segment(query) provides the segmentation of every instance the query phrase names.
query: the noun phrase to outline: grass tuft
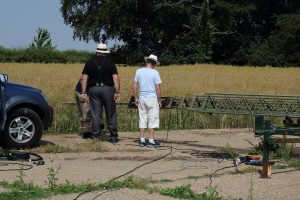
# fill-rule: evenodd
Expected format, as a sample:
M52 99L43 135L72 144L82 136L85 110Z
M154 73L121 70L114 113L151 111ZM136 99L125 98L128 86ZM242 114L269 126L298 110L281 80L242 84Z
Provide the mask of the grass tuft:
M158 193L165 196L168 196L179 199L211 200L220 200L222 199L215 188L208 188L206 193L201 194L197 194L192 190L190 185L184 185L179 187L173 188L162 189L157 187L150 187L149 185L150 181L134 177L135 176L128 176L125 180L119 181L117 180L104 183L96 184L73 184L67 181L63 184L56 184L55 182L55 187L42 188L31 184L16 182L12 184L5 182L0 182L0 186L8 190L8 191L0 193L0 200L5 200L9 199L18 200L26 200L33 199L48 198L54 195L70 194L75 193L88 192L102 190L110 190L126 188L135 189L139 189L144 190L150 193Z
M65 147L57 145L47 145L43 147L42 148L42 152L45 153L55 153L53 154L60 153L69 153L74 152L74 150L68 147Z
M191 185L185 185L174 188L172 188L162 189L159 193L165 196L168 196L179 199L185 199L204 200L221 200L222 198L218 193L215 187L209 187L206 192L202 194L198 194L194 192L191 188Z

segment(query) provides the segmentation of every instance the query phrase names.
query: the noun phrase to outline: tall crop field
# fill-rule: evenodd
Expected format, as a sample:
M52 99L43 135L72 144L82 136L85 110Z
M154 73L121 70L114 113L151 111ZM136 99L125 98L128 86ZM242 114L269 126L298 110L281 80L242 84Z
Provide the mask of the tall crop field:
M298 95L300 95L300 68L242 67L203 64L199 65L191 65L160 67L158 68L163 82L162 91L162 96L182 96L190 94L217 93L234 93L257 94ZM39 88L48 96L50 104L55 108L55 120L50 132L56 133L75 132L79 131L78 122L78 118L75 106L63 104L63 102L70 102L74 101L74 88L80 76L84 64L25 64L8 63L4 64L0 64L0 72L8 74L11 81L30 85ZM190 112L175 110L163 110L161 113L161 124L163 129L169 128L173 129L186 128L186 129L203 128L251 127L253 122L250 116L232 116L228 115L220 116L215 115L211 116L194 112ZM123 102L127 102L132 92L131 89L133 77L137 67L120 67L118 68L121 79L121 97ZM124 106L119 106L118 111L118 116L119 126L122 131L133 130L137 130L137 114L135 110L129 110Z

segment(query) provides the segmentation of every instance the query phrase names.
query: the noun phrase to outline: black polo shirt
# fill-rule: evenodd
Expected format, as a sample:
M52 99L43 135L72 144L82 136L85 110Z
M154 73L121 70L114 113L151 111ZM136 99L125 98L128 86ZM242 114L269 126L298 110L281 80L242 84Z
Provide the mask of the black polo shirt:
M99 84L104 84L104 85L113 87L114 85L113 79L112 75L117 74L118 74L118 72L115 63L108 58L103 56L95 56L97 57L91 59L86 63L82 73L88 75L89 79L88 78L87 88L93 87L94 86L98 83Z

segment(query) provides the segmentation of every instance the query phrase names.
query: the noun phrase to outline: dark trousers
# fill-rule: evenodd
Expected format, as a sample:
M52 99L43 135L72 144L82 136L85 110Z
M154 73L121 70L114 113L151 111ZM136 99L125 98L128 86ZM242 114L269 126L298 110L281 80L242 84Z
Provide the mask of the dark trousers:
M99 121L100 120L103 106L104 106L105 112L106 114L107 126L110 132L110 135L116 137L118 136L116 109L116 104L114 100L114 97L115 91L113 87L105 86L94 86L89 89L89 94L90 106L92 118L92 133L96 135L100 133L101 131Z

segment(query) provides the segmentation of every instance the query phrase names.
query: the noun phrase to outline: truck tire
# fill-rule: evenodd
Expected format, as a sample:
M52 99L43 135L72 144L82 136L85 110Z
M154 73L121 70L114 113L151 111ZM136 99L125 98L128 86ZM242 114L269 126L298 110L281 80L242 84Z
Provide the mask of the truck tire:
M4 146L8 148L14 148L18 149L31 148L37 145L42 137L43 131L43 124L41 119L38 114L34 111L28 108L19 108L11 113L8 117L6 122L4 135Z

